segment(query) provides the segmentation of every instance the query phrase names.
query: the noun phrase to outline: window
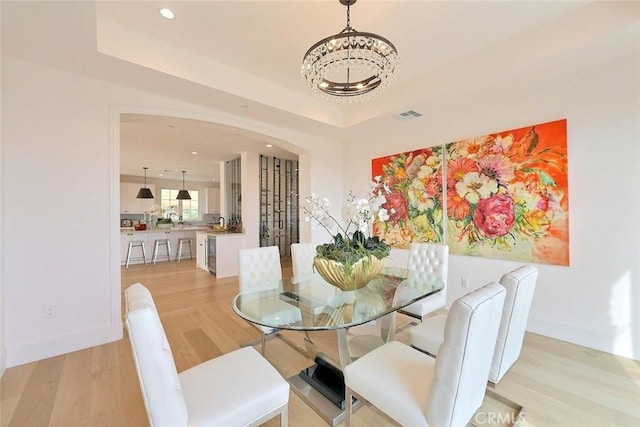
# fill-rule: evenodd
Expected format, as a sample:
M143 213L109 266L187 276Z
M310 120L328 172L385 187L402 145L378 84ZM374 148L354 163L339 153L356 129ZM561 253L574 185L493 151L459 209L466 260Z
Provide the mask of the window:
M199 190L188 190L192 200L176 200L179 190L177 189L161 189L161 207L163 211L163 217L166 216L167 208L169 208L169 215L173 221L179 221L180 219L179 213L181 208L183 221L195 221L199 219ZM170 208L174 206L174 210Z
M188 190L192 200L183 200L179 201L182 205L183 221L195 221L199 219L199 190Z

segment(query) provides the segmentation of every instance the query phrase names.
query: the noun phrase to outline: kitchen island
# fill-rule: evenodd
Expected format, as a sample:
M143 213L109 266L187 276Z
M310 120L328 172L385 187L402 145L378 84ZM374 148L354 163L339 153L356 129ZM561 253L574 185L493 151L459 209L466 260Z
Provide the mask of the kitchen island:
M246 237L244 233L215 232L210 230L196 232L196 263L197 267L209 271L214 274L219 278L229 277L238 275L238 249L246 247Z
M148 230L136 230L132 228L121 228L121 265L125 265L129 241L144 241L146 249L146 259L148 263L153 261L153 248L156 240L169 239L171 247L171 261L176 261L177 255L179 238L192 238L192 249L196 262L196 267L212 272L218 278L238 276L238 249L246 247L245 234L222 231L215 231L206 226L199 227L195 226L182 226L184 227L156 228ZM136 248L130 261L130 265L143 263L139 248ZM157 262L167 262L166 250L163 246L159 251ZM188 249L183 248L182 260L188 259Z
M192 240L192 248L194 258L196 254L196 245L195 234L197 230L203 230L209 228L201 227L174 227L176 228L161 229L159 228L147 230L136 230L132 228L121 228L121 265L125 265L127 255L128 247L130 241L143 241L146 249L146 262L152 262L154 245L156 240L169 239L171 250L171 261L175 260L177 256L178 244L179 239L188 238ZM139 264L143 262L139 249L135 249L129 264ZM163 246L159 252L158 261L167 261L166 250ZM183 260L186 252L188 258L188 249L183 248Z

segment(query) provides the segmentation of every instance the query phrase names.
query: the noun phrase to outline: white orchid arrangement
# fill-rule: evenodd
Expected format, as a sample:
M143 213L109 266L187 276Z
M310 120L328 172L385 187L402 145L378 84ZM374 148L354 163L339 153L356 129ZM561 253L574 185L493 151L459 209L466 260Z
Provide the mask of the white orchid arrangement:
M162 214L162 210L159 205L155 204L152 204L149 209L146 213L151 216L158 216Z
M164 217L171 220L171 216L174 215L181 217L182 213L181 207L178 205L170 205L164 209Z
M306 198L307 206L303 207L306 222L314 221L314 226L322 226L333 238L333 242L318 246L317 255L321 257L349 264L353 264L363 257L369 255L373 255L380 259L389 255L390 247L376 236L371 237L371 226L374 220L385 222L390 218L386 209L382 207L386 201L385 194L389 191L382 182L380 177L376 177L372 185L372 190L368 198L359 198L350 190L347 202L343 210L343 222L337 220L329 211L331 204L327 198L321 198L314 194ZM335 234L333 229L338 228ZM350 230L355 227L355 232Z

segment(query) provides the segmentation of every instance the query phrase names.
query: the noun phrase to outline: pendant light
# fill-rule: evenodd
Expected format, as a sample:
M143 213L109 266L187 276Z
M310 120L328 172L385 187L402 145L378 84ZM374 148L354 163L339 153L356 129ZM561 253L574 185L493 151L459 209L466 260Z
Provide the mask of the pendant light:
M191 200L190 194L189 193L184 187L185 187L184 180L184 176L186 172L184 170L180 172L182 172L183 176L183 189L179 191L179 192L176 199L179 200Z
M140 188L139 192L137 194L136 198L141 199L154 199L154 197L150 189L148 187L147 189L146 180L146 172L148 168L147 167L143 167L144 171L144 175L145 179L143 188Z
M346 27L339 33L325 38L315 44L305 53L301 69L304 84L316 95L325 100L341 103L368 101L386 89L397 76L399 68L399 60L397 48L390 41L383 37L373 33L356 31L350 24L350 6L355 4L357 0L338 0L347 8L346 21Z

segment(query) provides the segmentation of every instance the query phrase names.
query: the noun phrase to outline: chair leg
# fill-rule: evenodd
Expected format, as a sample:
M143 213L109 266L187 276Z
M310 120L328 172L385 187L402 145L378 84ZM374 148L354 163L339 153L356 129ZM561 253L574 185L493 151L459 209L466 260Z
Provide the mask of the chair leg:
M157 259L157 255L159 248L159 242L156 241L154 245L153 255L152 259L153 265L156 265Z
M351 425L352 403L352 390L345 386L345 413L344 426L346 427L350 427Z
M288 427L288 405L285 405L285 406L280 415L280 426L283 427Z
M178 243L178 248L176 258L177 262L179 263L181 262L183 247L183 242L181 239Z
M261 345L262 351L262 355L265 356L266 342L266 334L264 333L262 333L262 347Z
M146 253L145 244L143 241L141 245L143 256L144 263L146 266L147 262L147 257Z
M130 242L128 246L125 268L128 269L130 261L130 257L132 248L132 246Z

